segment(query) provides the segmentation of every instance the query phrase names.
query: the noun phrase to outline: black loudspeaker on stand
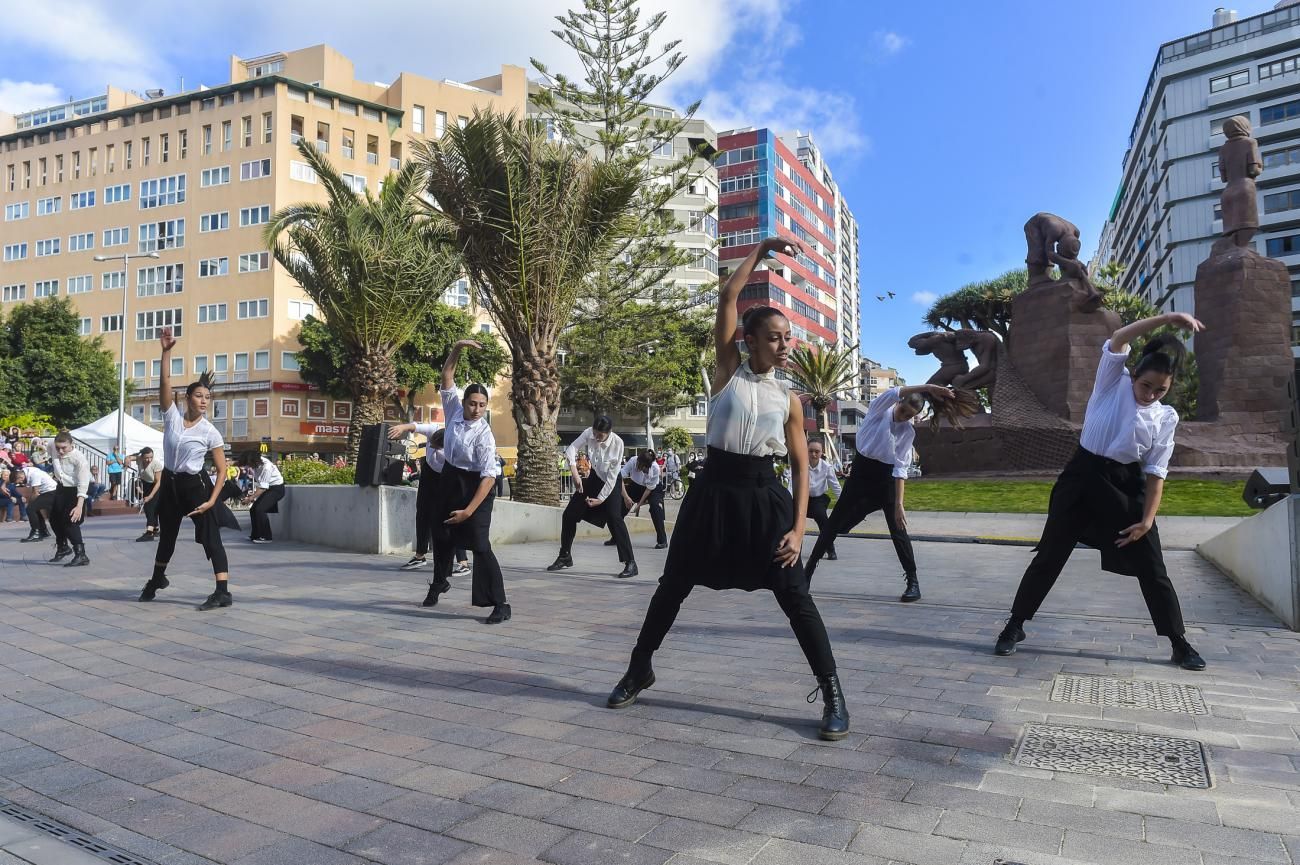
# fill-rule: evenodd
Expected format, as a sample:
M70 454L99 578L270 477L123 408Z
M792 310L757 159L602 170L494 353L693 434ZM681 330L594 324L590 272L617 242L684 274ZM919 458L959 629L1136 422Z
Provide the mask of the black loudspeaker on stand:
M399 441L389 441L388 436L388 423L365 425L362 430L355 476L355 483L360 486L396 485L401 483L405 456L405 446Z

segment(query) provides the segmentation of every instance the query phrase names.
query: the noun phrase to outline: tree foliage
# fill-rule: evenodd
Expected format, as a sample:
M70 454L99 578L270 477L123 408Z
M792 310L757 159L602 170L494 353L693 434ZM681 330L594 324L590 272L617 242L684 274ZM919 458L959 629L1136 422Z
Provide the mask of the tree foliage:
M463 310L440 303L431 306L409 340L400 347L393 356L394 371L399 387L407 394L404 402L396 393L391 398L407 419L411 418L418 392L440 380L441 368L454 342L463 339L477 339L484 347L480 350L470 349L462 354L462 371L473 381L491 384L507 365L508 355L494 335L477 332L473 316ZM324 321L310 316L303 322L298 338L303 348L297 354L302 379L337 398L349 395L347 349Z
M831 428L825 413L831 403L837 400L841 392L851 387L858 381L859 373L858 346L847 347L829 346L817 348L807 345L798 345L791 354L788 368L794 389L802 393L808 402L818 414L819 428L825 430Z
M18 305L0 326L0 414L21 414L27 412L49 416L57 426L70 428L85 425L117 408L119 375L113 355L104 348L100 337L89 339L79 336L80 317L68 298L46 298Z
M952 331L963 328L992 331L1005 340L1009 334L1013 301L1028 287L1028 275L1025 268L1012 270L992 279L970 283L936 300L923 319L932 328Z
M690 432L682 427L673 426L665 429L661 436L661 444L663 449L672 449L682 456L694 447L694 439Z
M512 410L518 431L519 455L516 498L536 504L554 504L559 495L555 448L561 380L556 359L560 333L570 321L584 280L606 259L613 240L625 233L640 175L619 161L597 162L575 146L547 141L544 125L477 111L464 127L452 127L440 141L414 143L415 159L427 174L429 192L437 215L449 224L481 306L491 314L512 354Z
M421 196L425 181L424 167L411 161L387 179L380 193L357 194L325 156L304 140L297 148L325 188L329 202L293 204L275 213L264 234L277 260L314 301L343 351L344 382L355 403L348 446L349 459L355 461L362 426L382 421L384 406L399 387L392 357L408 341L451 282L460 276L460 263L443 222L428 218Z

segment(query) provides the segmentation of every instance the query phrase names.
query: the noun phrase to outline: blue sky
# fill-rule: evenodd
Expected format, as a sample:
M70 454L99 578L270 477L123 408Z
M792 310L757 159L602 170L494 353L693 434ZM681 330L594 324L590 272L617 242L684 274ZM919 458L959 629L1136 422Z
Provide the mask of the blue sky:
M861 224L864 354L900 369L912 383L926 379L934 365L911 354L905 341L920 329L926 298L1020 265L1024 255L1022 224L1037 210L1057 212L1082 227L1085 254L1092 251L1115 191L1133 115L1160 43L1208 28L1215 3L1184 0L1104 0L1051 4L1026 0L938 0L929 4L836 0L646 0L645 7L669 12L665 33L682 39L689 61L663 96L677 105L703 97L701 114L721 129L744 124L813 131ZM133 89L225 82L231 53L246 57L328 41L356 61L359 78L386 81L402 70L465 80L493 73L502 62L526 66L531 55L570 70L568 53L549 32L566 0L374 0L366 17L357 20L353 0L242 0L190 5L182 15L158 16L149 5L90 0L45 0L37 5L6 2L0 37L0 109L14 111L101 91L109 82ZM1273 2L1237 3L1242 17L1269 10ZM898 296L882 304L874 299L888 289Z

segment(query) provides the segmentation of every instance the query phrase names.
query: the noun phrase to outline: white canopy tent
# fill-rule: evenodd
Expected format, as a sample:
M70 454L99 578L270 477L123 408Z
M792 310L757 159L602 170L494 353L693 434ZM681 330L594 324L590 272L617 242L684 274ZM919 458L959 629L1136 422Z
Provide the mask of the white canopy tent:
M107 454L117 441L118 419L118 412L115 410L88 425L70 431L75 439L84 444ZM128 414L124 419L123 432L123 455L137 453L142 447L150 447L161 457L163 433L138 421Z

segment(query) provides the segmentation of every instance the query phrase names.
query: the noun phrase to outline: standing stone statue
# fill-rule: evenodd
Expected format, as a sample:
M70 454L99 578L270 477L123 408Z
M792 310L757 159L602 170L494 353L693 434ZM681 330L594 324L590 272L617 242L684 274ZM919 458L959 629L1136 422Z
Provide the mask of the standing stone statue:
M976 357L977 366L968 373L956 376L951 382L951 386L969 389L988 388L992 389L996 381L998 353L1002 343L997 335L989 331L962 329L954 333L954 346L961 351L971 350Z
M942 331L930 331L914 335L908 342L909 347L913 349L917 355L933 354L940 363L940 369L928 380L927 384L950 385L955 377L969 373L969 366L963 350L957 347L954 333Z
M1029 285L1052 281L1047 271L1051 264L1055 264L1061 269L1061 279L1088 279L1086 268L1078 259L1081 246L1079 228L1063 218L1051 213L1039 212L1026 222L1024 228L1027 245L1026 261Z
M1223 122L1223 130L1228 139L1219 149L1218 172L1225 185L1221 198L1222 219L1223 225L1222 234L1227 243L1216 244L1216 247L1248 247L1259 228L1259 216L1255 180L1262 172L1262 161L1257 141L1252 136L1248 117L1234 116Z

